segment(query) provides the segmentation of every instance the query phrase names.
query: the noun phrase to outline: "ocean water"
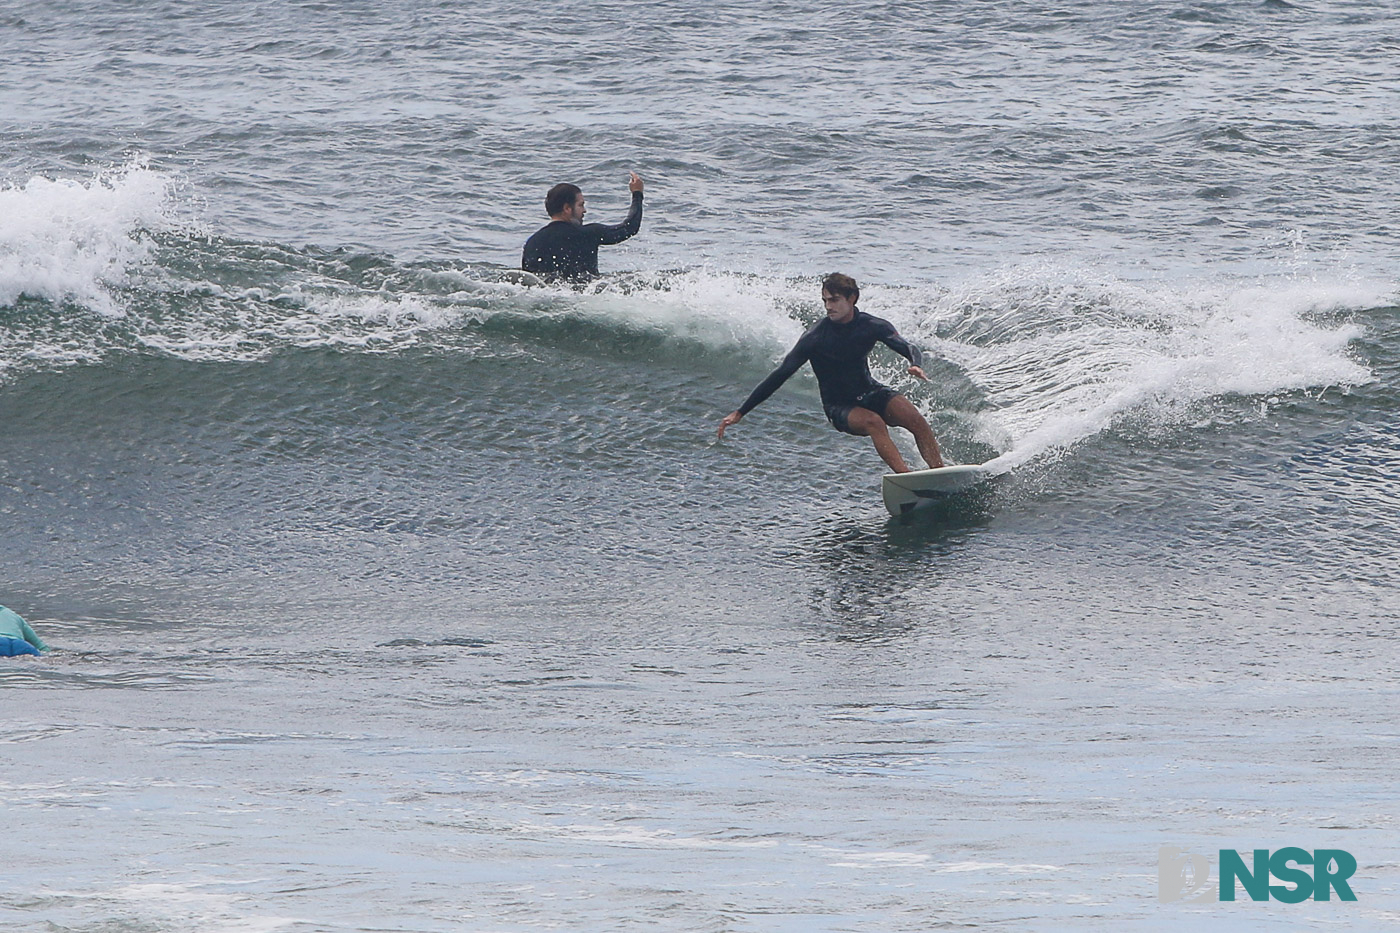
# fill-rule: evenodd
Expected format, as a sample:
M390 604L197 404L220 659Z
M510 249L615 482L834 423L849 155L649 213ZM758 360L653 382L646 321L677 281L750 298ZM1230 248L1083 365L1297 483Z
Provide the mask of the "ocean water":
M1382 2L805 3L202 2L7 2L0 16L0 597L59 649L41 660L1 662L0 790L6 803L0 919L7 930L87 933L406 931L1382 930L1400 924L1396 592L1400 386L1398 12ZM717 442L717 425L821 312L817 282L837 269L861 280L861 303L925 349L931 381L915 384L883 348L872 367L924 411L954 461L994 463L995 481L938 509L892 521L879 503L880 462L868 442L832 432L805 371ZM1158 899L1161 847L1203 854L1291 846L1353 853L1355 902L1191 903ZM522 287L509 274L555 180L580 183L594 220L620 221L633 168L648 182L642 233L600 256L606 277L582 289Z

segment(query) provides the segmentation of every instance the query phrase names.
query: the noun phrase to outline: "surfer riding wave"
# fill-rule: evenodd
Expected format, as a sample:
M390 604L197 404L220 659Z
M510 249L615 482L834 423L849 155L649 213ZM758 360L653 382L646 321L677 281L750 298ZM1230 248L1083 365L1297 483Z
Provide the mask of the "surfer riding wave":
M762 402L808 361L817 379L826 416L836 429L857 436L870 436L883 461L897 474L911 471L887 430L890 425L904 428L914 435L920 454L931 469L945 465L936 438L928 423L908 399L873 379L866 359L876 343L883 343L910 361L908 373L925 381L921 352L901 336L890 322L858 310L859 289L854 279L840 273L830 275L822 282L822 298L828 315L807 331L774 371L754 389L740 407L722 419L717 432L721 440L726 430Z

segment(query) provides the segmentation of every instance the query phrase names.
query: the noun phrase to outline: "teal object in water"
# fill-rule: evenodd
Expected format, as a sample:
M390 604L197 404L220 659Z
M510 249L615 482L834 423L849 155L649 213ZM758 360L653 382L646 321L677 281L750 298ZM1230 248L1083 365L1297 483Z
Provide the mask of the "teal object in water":
M20 615L0 605L0 638L12 638L24 641L41 651L49 650L49 646L45 643Z

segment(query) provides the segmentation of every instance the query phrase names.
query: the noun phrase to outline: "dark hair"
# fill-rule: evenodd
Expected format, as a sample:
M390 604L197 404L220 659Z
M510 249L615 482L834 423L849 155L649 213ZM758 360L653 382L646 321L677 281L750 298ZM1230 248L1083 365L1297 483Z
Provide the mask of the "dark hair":
M822 290L833 295L849 298L854 302L859 298L860 290L855 280L847 275L839 273L832 273L825 278L822 283Z
M573 204L582 192L578 186L570 183L558 183L547 192L545 203L547 214L551 217L561 212L567 207Z

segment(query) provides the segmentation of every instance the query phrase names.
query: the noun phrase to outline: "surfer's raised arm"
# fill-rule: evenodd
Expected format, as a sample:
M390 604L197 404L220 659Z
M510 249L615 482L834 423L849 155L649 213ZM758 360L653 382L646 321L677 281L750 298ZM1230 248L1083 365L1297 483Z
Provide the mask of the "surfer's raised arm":
M644 181L636 172L629 172L629 189L631 193L631 201L628 214L622 223L614 225L592 224L584 229L588 230L596 230L601 245L614 245L627 239L639 232L641 224Z

